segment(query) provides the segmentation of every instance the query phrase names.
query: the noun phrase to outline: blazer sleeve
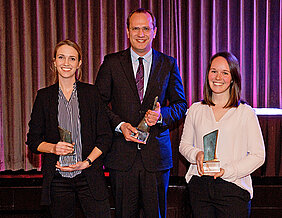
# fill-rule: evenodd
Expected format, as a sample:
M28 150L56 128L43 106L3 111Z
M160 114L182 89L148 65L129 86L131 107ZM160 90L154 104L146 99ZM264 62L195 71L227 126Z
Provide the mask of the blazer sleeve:
M97 110L96 119L96 129L97 135L95 145L98 148L105 154L110 150L112 141L112 133L109 121L109 119L106 114L105 109L97 89L95 89L95 101L97 106L96 109Z
M112 94L112 74L111 70L112 60L111 60L109 55L106 55L102 64L100 67L97 78L95 83L98 88L101 98L103 102L105 111L109 119L112 129L115 129L117 125L123 121L120 117L111 110L109 104L111 102Z
M35 153L40 153L37 149L40 144L44 141L45 129L45 123L44 110L44 106L43 102L44 98L43 94L41 90L38 90L36 98L33 107L29 124L29 131L27 134L27 139L26 143L31 151Z
M177 67L176 59L172 58L171 57L172 63L170 72L170 76L167 89L166 90L166 97L169 103L167 106L161 107L161 112L163 121L162 124L163 126L169 125L176 121L181 119L185 114L187 110L187 103L185 97L183 85L178 66Z

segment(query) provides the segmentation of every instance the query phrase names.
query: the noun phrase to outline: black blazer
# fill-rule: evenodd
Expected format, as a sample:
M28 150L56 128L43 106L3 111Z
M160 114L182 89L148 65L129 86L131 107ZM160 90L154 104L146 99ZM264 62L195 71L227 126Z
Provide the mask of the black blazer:
M152 108L155 97L158 96L161 107L161 111L163 122L154 126L150 130L150 134L146 145L142 145L141 153L144 166L148 171L158 171L168 169L172 167L172 157L171 144L168 126L175 121L183 117L187 109L187 104L184 93L182 82L176 60L162 53L153 50L153 55L151 71L145 95L142 104L140 102L134 76L130 52L130 48L123 51L105 56L104 61L99 70L96 82L98 88L102 99L105 103L110 105L107 109L108 116L110 120L113 131L120 122L125 121L136 127L145 115L146 111ZM137 150L137 143L126 141L121 133L114 133L112 149L107 156L106 161L106 166L112 169L123 170L128 170L134 162Z
M77 82L77 87L79 106L79 110L81 126L82 152L82 160L86 159L96 145L104 154L95 160L92 166L82 171L86 177L94 198L98 200L102 200L108 197L108 193L103 172L103 164L102 160L105 153L107 153L111 145L112 134L109 123L100 99L97 89L92 85L80 82ZM59 85L57 83L53 85L38 91L34 104L29 125L29 130L26 143L34 153L40 153L37 149L39 145L42 141L53 143L57 143L60 139L58 128L58 95ZM50 187L55 171L55 166L59 156L54 154L44 153L42 169L43 175L43 182L41 203L45 205L50 204Z

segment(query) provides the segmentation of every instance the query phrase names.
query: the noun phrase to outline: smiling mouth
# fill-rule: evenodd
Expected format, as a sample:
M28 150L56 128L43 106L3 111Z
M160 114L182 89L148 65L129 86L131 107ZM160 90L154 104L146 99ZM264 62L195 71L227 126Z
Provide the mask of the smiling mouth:
M136 41L140 43L143 43L147 40L145 39L136 39Z
M68 72L72 70L72 68L65 67L61 67L62 70Z
M221 86L225 84L222 83L214 82L212 83L217 86Z

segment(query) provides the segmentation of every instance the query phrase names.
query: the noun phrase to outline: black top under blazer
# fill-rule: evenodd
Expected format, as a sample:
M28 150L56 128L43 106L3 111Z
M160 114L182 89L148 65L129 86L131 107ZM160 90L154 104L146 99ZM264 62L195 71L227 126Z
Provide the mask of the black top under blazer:
M125 121L136 127L145 115L146 111L152 108L155 97L157 96L161 106L162 124L158 124L150 128L150 134L146 145L141 145L141 155L144 166L147 170L153 172L172 168L172 153L170 137L168 126L183 117L187 109L187 104L179 71L177 64L176 59L154 50L152 52L152 63L151 70L144 99L142 103L140 102L134 76L131 58L130 48L116 53L106 55L98 73L96 84L99 90L102 100L108 105L107 111L113 131L120 122ZM137 152L137 143L125 141L123 134L114 132L112 148L106 158L106 166L112 169L124 171L128 170L133 165Z
M94 148L96 146L104 153L93 162L92 166L82 171L86 177L92 193L95 199L100 200L105 200L108 196L108 192L103 171L103 158L110 148L112 137L112 133L108 119L96 88L92 85L77 81L77 90L79 106L79 111L81 127L82 153L82 159L85 160ZM29 123L29 131L27 135L27 144L32 152L36 153L40 153L37 149L41 142L58 143L60 139L58 128L58 95L59 85L57 83L53 85L38 91L31 114L31 119ZM51 203L50 198L50 185L54 176L56 168L55 167L56 163L59 159L59 156L51 153L43 153L43 164L42 166L43 180L41 204L48 205Z

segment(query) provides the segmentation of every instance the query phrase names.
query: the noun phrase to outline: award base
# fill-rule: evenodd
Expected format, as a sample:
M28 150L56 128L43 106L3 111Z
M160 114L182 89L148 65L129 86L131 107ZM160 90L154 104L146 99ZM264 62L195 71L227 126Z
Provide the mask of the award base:
M216 160L211 160L213 161L207 161L203 163L204 173L204 175L208 175L213 174L219 172L220 172L220 161Z
M139 140L145 143L146 143L147 140L149 136L149 132L145 132L141 130L140 130L137 128L138 133L132 136Z

